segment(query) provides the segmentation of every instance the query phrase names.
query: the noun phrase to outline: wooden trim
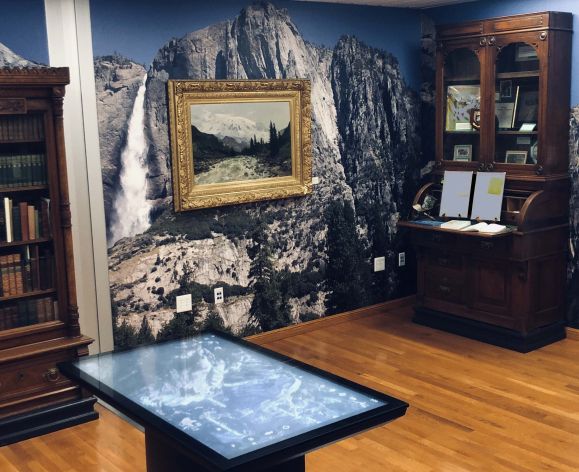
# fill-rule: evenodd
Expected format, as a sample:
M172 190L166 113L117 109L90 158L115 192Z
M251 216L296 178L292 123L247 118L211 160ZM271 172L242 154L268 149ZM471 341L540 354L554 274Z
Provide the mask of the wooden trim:
M73 338L69 337L58 339L22 346L6 349L0 352L0 364L28 358L45 354L52 352L73 349L82 349L87 346L92 342L92 339L85 336L81 336Z
M579 341L579 329L575 328L568 327L566 328L567 334L567 338L570 339L574 340Z
M398 308L413 305L415 300L415 295L400 298L335 315L330 315L314 320L302 323L295 324L290 326L246 337L246 339L257 344L264 344L282 339L317 330L322 329L339 324L391 311Z

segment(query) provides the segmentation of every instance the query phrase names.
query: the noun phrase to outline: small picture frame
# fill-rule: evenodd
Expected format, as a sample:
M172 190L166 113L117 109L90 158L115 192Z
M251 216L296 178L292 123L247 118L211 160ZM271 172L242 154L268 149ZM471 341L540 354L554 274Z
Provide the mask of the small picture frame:
M505 163L510 164L515 164L519 165L526 164L528 153L527 151L509 150L506 153Z
M500 99L509 99L513 97L513 85L511 80L502 80L504 81L500 81L499 87L500 91Z
M481 113L479 109L471 109L470 112L470 123L472 127L475 131L480 129L481 119Z
M528 44L521 43L516 46L515 55L515 61L518 62L537 61L538 57L536 49L532 45Z
M455 145L454 148L453 160L457 162L472 162L472 145Z

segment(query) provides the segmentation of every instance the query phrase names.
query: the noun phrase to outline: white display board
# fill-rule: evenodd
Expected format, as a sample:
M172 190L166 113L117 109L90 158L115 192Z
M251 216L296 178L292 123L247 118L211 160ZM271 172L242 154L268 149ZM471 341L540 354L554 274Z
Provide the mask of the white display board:
M471 215L471 219L487 221L500 221L506 173L504 172L479 172L476 177L476 181Z
M464 218L468 217L468 211L470 199L473 174L472 171L465 172L463 171L445 171L444 176L440 209L440 216Z

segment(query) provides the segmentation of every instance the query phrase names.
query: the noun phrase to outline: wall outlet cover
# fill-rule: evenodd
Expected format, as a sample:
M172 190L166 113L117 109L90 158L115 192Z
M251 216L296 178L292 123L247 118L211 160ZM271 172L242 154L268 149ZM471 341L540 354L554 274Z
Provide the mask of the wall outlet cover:
M404 267L406 264L405 256L405 252L402 252L398 254L398 263L399 267Z
M176 299L176 312L179 313L189 311L193 310L192 309L192 296L191 294L187 294L185 295L177 296Z
M224 302L224 296L223 287L218 287L214 289L214 303L216 304L220 304Z
M384 271L385 269L385 258L383 255L382 257L378 257L374 259L374 272Z
M318 177L312 177L312 185L315 185L319 184L320 180L320 178Z

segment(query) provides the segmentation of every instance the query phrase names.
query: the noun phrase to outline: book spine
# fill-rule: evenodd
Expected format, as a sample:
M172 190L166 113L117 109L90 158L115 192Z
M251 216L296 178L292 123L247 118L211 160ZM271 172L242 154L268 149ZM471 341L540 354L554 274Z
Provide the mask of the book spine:
M12 215L11 206L11 199L7 197L4 197L4 210L6 226L6 242L13 242L12 233L12 224L11 219Z
M35 214L35 210L34 206L28 206L27 209L27 216L28 224L29 236L31 240L35 240L37 236L36 233Z
M8 268L8 260L7 256L0 256L0 268L1 274L2 288L3 296L10 296L10 288Z
M13 204L12 209L12 222L13 240L18 241L22 240L21 224L20 209L18 204Z
M27 215L28 215L28 204L25 202L19 202L20 215L21 237L21 241L26 241L30 239L29 227Z

